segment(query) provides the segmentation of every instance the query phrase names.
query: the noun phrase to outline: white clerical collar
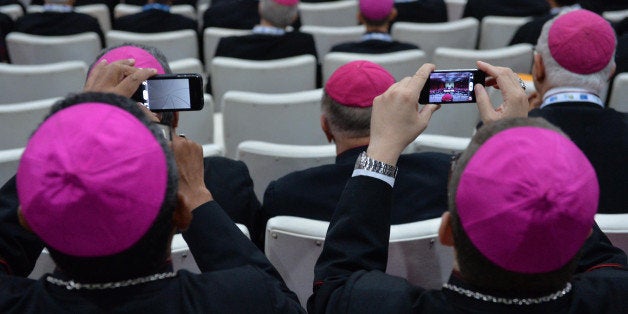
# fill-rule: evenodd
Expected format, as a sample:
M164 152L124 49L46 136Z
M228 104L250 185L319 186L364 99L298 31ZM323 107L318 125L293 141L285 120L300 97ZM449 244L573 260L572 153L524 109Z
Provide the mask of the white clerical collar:
M573 4L575 5L551 8L550 13L552 15L556 15L574 10L580 9L583 8L579 5L581 4Z
M362 41L373 40L377 40L391 42L393 41L392 37L388 34L387 33L373 32L369 32L371 33L367 33L362 36Z
M73 7L69 5L57 4L46 4L43 6L43 10L46 12L63 12L61 13L71 12L73 11Z
M280 28L269 26L256 25L253 29L252 31L254 34L258 34L271 35L280 36L285 34L285 30Z
M572 87L560 87L558 88L553 88L546 92L543 99L543 102L540 108L556 103L567 102L583 102L592 103L596 104L604 109L604 104L602 100L592 91L580 88Z

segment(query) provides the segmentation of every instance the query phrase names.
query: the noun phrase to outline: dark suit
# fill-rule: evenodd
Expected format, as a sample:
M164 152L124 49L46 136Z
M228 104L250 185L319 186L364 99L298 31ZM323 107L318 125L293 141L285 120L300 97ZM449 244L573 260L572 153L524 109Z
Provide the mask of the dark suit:
M294 31L292 32L287 32L283 35L278 35L255 34L240 36L225 37L220 40L216 50L215 56L227 57L254 60L270 60L297 56L307 54L312 55L316 57L316 50L313 37L309 34Z
M448 21L447 8L445 2L442 0L417 0L409 2L396 2L394 5L397 10L398 14L395 21L399 21L421 23L435 23L446 22Z
M551 10L546 0L512 0L508 1L498 0L468 0L464 10L463 17L474 17L480 20L486 16L492 15L499 16L540 16L545 15Z
M41 12L27 14L19 18L15 23L14 31L37 35L57 36L77 34L87 32L96 32L100 38L102 46L105 46L104 36L97 19L89 15L75 12L68 12L64 13L58 12Z
M419 49L416 45L412 44L395 41L389 41L373 39L368 39L370 40L366 40L355 42L342 43L332 47L330 51L333 52L346 52L355 53L378 54L394 52L406 50Z
M270 183L265 192L261 218L258 222L256 228L258 235L263 234L267 220L272 217L280 215L290 215L326 221L330 221L347 180L351 177L357 157L361 152L366 150L366 146L351 149L342 153L336 157L336 163L307 169L289 174ZM401 154L398 164L400 170L395 182L395 188L393 194L391 223L395 224L406 223L438 217L447 209L447 182L451 156L439 153Z
M549 105L543 108L530 111L529 117L542 117L562 129L585 154L593 166L597 174L600 187L600 199L598 213L628 213L628 180L628 164L625 159L628 154L628 114L618 112L612 109L603 109L595 104L562 102Z
M130 15L120 17L115 20L113 24L113 29L130 32L143 33L153 33L173 31L188 29L194 30L196 32L198 29L198 23L194 20L182 15L175 14L157 9L151 9L145 11Z
M556 15L551 14L541 17L537 17L523 25L517 30L510 42L509 45L513 45L523 43L528 43L534 45L536 45L539 37L542 31L542 29L545 23L555 17Z
M7 15L0 12L0 62L8 62L9 59L5 40L6 35L13 30L14 25L14 21Z
M623 10L628 9L628 3L624 0L580 0L579 2L582 7L588 10L593 11L600 14L605 11L610 11Z
M628 307L628 266L625 253L611 244L606 236L595 226L592 234L584 244L574 277L571 281L573 289L564 296L559 296L536 305L507 305L466 296L447 289L429 290L411 284L404 279L384 273L387 263L388 239L391 221L391 200L396 189L380 180L364 176L350 178L344 190L343 196L331 221L322 253L315 266L314 293L308 301L307 309L310 314L325 313L623 313ZM449 283L470 291L499 297L512 298L518 296L500 294L494 291L485 291L464 281L458 273L452 272Z
M222 1L215 4L212 0L212 5L203 13L203 28L211 27L215 27L237 29L251 29L256 25L260 23L260 18L258 10L259 0L232 0L228 1Z

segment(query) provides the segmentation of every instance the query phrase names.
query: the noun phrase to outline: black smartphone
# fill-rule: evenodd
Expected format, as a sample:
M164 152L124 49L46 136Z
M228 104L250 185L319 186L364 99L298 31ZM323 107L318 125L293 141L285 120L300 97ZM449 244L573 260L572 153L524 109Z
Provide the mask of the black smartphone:
M154 112L169 111L188 111L201 110L204 105L202 75L195 73L186 73L184 74L172 74L156 75L143 82L132 97L132 99L143 104L149 109Z
M454 70L437 70L432 72L429 79L426 83L421 92L419 99L419 103L424 104L467 103L472 103L476 102L474 86L479 83L484 85L486 76L483 71L476 69L458 69Z

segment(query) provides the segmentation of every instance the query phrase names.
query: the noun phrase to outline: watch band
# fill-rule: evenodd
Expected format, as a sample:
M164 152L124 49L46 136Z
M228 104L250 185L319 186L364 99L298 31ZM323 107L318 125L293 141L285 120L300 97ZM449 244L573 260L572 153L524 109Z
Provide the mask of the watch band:
M381 162L367 156L366 150L359 155L355 165L355 170L362 169L373 172L395 179L399 168L395 166Z

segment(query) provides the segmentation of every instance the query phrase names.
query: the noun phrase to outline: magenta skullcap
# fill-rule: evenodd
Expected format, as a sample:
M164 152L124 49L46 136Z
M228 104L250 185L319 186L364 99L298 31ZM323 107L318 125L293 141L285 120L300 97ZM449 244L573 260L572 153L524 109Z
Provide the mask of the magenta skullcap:
M531 274L543 273L556 270L563 266L575 256L590 233L598 205L599 189L595 171L584 154L569 139L554 131L537 127L516 127L501 132L488 139L471 158L461 176L456 195L456 205L461 224L468 237L481 254L503 269L513 272Z
M120 60L127 59L135 59L135 68L153 68L157 70L157 74L165 74L165 70L156 58L151 54L147 51L141 48L134 46L122 46L113 49L105 53L97 62L99 62L102 60L106 60L110 63Z
M361 60L350 62L340 67L330 76L325 85L325 92L335 101L343 105L351 107L371 107L374 98L384 93L395 81L394 77L383 67L375 63L368 61Z
M359 8L362 15L366 18L370 20L377 21L382 20L388 17L392 10L394 5L394 0L359 0Z
M595 73L605 68L611 60L615 51L616 41L615 34L610 24L600 16L590 11L584 10L576 10L561 15L555 19L548 33L548 46L551 54L557 63L567 70L574 73L583 75Z
M136 243L148 230L159 213L166 194L168 168L165 154L158 140L144 124L130 113L118 107L101 103L83 103L61 110L44 121L30 139L21 159L17 174L17 189L23 217L34 232L49 246L65 254L80 257L95 257L112 255L124 251Z
M294 6L298 4L299 0L272 0L275 2L281 5L286 6Z

